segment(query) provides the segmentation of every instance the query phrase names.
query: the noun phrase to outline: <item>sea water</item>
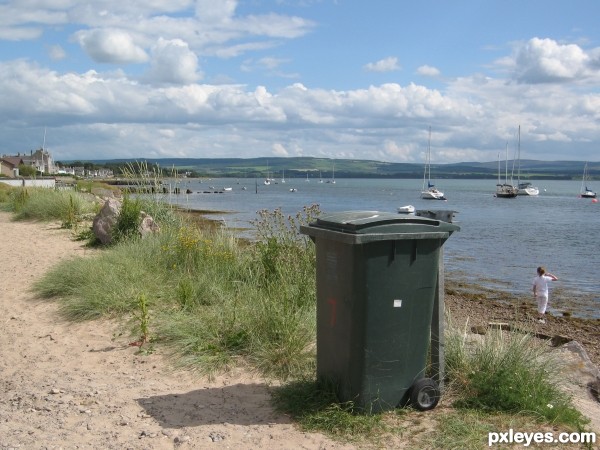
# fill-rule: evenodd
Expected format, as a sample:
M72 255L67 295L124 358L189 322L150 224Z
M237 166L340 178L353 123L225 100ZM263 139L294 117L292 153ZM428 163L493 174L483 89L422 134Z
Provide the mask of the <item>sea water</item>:
M323 213L360 210L396 212L399 206L412 205L417 209L456 211L454 222L462 228L450 237L444 245L445 269L448 279L517 295L531 296L531 285L538 266L543 265L560 280L552 283L551 304L555 311L568 309L580 317L600 317L600 238L598 232L600 221L600 203L578 197L580 181L541 181L534 183L541 190L538 197L521 196L511 199L494 197L496 180L437 180L437 187L445 193L447 201L419 199L423 180L361 179L338 179L333 183L315 178L287 178L285 184L279 179L266 186L261 179L242 179L222 178L207 180L186 179L170 182L169 191L178 186L182 195L168 194L168 202L195 210L214 211L211 217L223 221L228 227L251 230L251 221L257 219L258 210L281 208L285 214L294 215L305 206L318 204ZM212 193L225 188L233 188L225 193Z

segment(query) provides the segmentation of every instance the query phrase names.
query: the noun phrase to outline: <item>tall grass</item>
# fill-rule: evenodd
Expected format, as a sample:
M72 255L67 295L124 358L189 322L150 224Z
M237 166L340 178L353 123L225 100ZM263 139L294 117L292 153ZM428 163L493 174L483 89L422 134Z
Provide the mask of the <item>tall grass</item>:
M459 394L455 403L457 407L487 411L526 414L550 423L560 423L579 429L588 422L581 413L574 408L570 398L561 387L563 376L563 368L546 343L527 333L504 331L500 329L489 330L484 336L473 336L463 331L451 327L447 333L446 352L446 366L451 388Z
M15 218L21 220L60 221L65 228L72 228L80 217L90 213L96 212L97 206L93 200L77 192L71 191L57 191L45 188L28 188L20 187L12 190L8 202L8 208L15 213Z
M13 192L15 188L5 183L0 182L0 209L3 210L8 210L8 204L11 198Z
M281 211L263 212L257 224L262 236L256 243L242 243L228 230L201 230L182 221L167 221L160 234L143 239L123 239L107 251L101 252L97 257L65 261L52 270L36 284L35 288L40 297L59 298L61 313L74 320L86 320L104 316L132 318L139 314L139 298L143 295L152 319L149 335L169 348L180 364L207 374L244 362L263 374L284 379L308 375L314 372L315 309L314 252L312 245L300 238L292 237L300 223L306 223L319 209L313 206L293 217L283 218Z

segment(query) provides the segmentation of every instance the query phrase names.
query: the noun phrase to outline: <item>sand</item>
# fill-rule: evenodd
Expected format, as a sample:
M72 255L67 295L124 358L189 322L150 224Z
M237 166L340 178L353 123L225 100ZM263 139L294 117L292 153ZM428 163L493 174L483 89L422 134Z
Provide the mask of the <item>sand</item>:
M302 432L284 415L275 411L271 404L268 384L264 380L240 370L208 380L183 372L175 372L159 351L148 355L137 355L137 348L129 346L128 336L119 336L117 325L106 320L74 324L59 319L56 303L37 300L29 290L31 284L62 259L87 255L95 250L85 249L82 243L71 240L69 232L54 224L12 221L9 214L0 212L0 449L172 449L176 448L311 449L355 449L354 445L336 442L321 434ZM461 297L449 296L448 306L462 317L476 310L478 322L506 318L506 307L501 313L478 302L473 303L480 309L473 308ZM592 405L587 413L600 417L600 409ZM578 334L565 325L560 332ZM584 337L592 340L597 327ZM401 442L394 442L390 448L402 448Z
M136 355L137 348L128 345L127 336L119 337L114 323L99 321L77 324L63 322L58 317L56 303L38 301L28 290L32 282L60 260L87 254L81 243L71 240L69 232L45 223L13 222L8 213L0 213L0 449L167 449L180 448L309 449L351 449L355 447L334 442L321 434L300 432L285 415L276 412L271 405L268 385L262 380L242 372L236 372L207 381L184 372L173 372L169 364L160 354Z

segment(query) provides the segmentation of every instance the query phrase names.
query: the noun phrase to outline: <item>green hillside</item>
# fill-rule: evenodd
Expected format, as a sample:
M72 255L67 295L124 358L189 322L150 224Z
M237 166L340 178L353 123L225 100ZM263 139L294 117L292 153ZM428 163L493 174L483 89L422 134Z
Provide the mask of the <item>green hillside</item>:
M285 178L303 177L331 179L335 169L335 178L423 178L423 164L405 163L394 163L371 160L338 159L305 157L278 158L274 157L261 157L259 158L183 158L96 160L90 162L97 165L119 168L130 163L145 161L149 166L157 166L166 171L175 170L179 173L190 172L190 176L207 177L268 177L281 178L285 172ZM521 160L521 176L530 179L581 179L584 161L551 161ZM489 179L498 177L498 162L464 162L451 164L432 164L431 170L433 178L441 179L448 178L482 178ZM600 179L600 162L587 163L591 179ZM513 161L508 160L509 174L513 169ZM517 161L514 167L516 177ZM504 163L501 171L504 173Z

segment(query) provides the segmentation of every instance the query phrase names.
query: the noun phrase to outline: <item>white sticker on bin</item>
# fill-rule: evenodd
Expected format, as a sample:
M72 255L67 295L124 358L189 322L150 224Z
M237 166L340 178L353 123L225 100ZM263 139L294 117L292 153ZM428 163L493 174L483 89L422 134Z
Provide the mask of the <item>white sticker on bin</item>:
M402 300L400 299L394 299L393 303L393 307L396 308L398 308L402 306Z

